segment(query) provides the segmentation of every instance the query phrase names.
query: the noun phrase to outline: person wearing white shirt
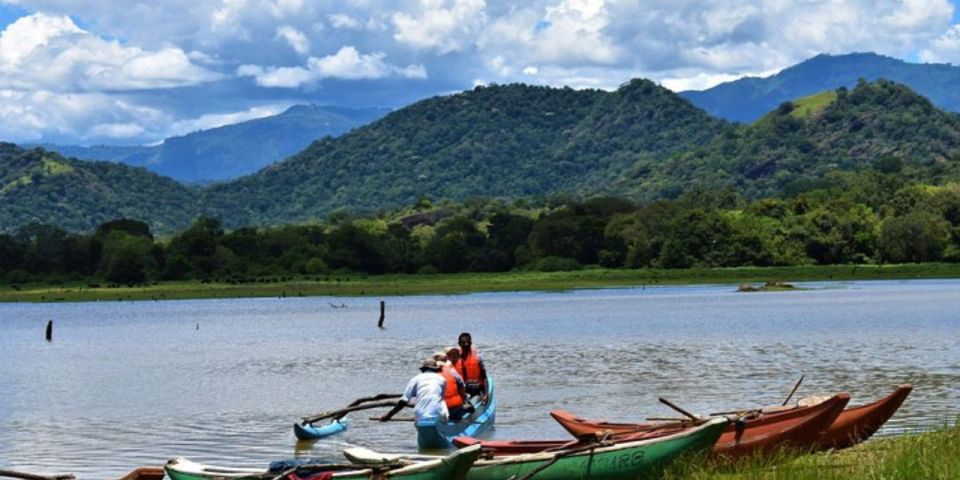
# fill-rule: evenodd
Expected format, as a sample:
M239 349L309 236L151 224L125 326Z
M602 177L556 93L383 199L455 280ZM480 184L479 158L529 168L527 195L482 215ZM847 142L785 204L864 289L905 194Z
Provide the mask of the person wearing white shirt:
M440 374L441 366L434 358L425 359L420 368L421 373L412 378L409 382L402 397L391 411L379 418L380 421L385 422L402 409L408 406L414 407L415 418L417 422L424 421L439 421L446 422L449 418L449 412L444 400L444 393L446 386L446 379Z

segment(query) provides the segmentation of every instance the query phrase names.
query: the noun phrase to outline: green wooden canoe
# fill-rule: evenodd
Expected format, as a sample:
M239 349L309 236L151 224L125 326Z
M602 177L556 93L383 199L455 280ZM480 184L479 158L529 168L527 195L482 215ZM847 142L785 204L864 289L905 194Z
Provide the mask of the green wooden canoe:
M480 454L480 446L476 448L459 450L446 457L438 457L428 460L409 463L387 470L373 466L345 465L327 465L305 466L295 471L300 478L324 472L333 472L333 478L339 480L375 479L380 480L464 480L469 470ZM271 480L280 476L281 472L272 472L262 469L220 467L200 464L181 457L168 461L164 468L170 480Z
M467 480L506 480L512 478L522 478L533 473L532 480L631 480L658 476L664 467L683 452L707 452L719 438L728 425L728 419L720 417L709 420L702 425L670 435L651 439L600 446L592 449L535 453L475 461L467 476ZM356 463L371 464L409 459L424 459L429 457L381 454L365 449L354 449L344 451L348 459Z

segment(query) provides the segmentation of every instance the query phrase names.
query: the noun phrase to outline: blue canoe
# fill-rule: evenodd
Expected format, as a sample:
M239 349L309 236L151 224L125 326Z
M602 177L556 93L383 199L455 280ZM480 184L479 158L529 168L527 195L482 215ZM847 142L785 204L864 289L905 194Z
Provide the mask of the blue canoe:
M306 424L302 422L298 422L294 424L294 431L297 438L303 440L310 440L319 439L342 432L347 428L347 421L334 419L329 424L319 427L310 424Z
M492 377L487 377L487 402L476 405L474 413L456 422L420 421L415 422L418 435L418 445L421 450L453 448L452 439L458 436L467 436L474 437L493 424L495 420L496 400L494 394L494 383Z

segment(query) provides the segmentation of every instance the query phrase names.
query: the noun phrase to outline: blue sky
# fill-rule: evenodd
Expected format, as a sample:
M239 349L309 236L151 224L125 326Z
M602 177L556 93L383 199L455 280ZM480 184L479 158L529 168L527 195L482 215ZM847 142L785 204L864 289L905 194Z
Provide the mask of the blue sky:
M544 85L612 89L634 77L650 78L673 90L700 89L747 75L768 75L820 53L876 52L910 61L960 63L960 8L951 0L555 0L504 1L500 0L344 0L332 3L307 0L158 0L125 3L122 9L113 0L0 0L0 141L84 144L148 144L173 135L274 114L296 103L400 107L429 96L467 89L479 84L519 82Z

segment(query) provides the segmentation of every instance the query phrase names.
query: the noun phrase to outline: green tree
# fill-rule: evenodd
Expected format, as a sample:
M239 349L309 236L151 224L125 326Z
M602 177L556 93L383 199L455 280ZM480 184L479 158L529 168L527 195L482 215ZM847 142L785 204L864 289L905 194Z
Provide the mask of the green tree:
M909 262L913 263L935 261L940 260L949 241L949 231L947 221L927 212L915 211L905 215L889 218L883 222L879 243L881 255L884 261L895 263Z

